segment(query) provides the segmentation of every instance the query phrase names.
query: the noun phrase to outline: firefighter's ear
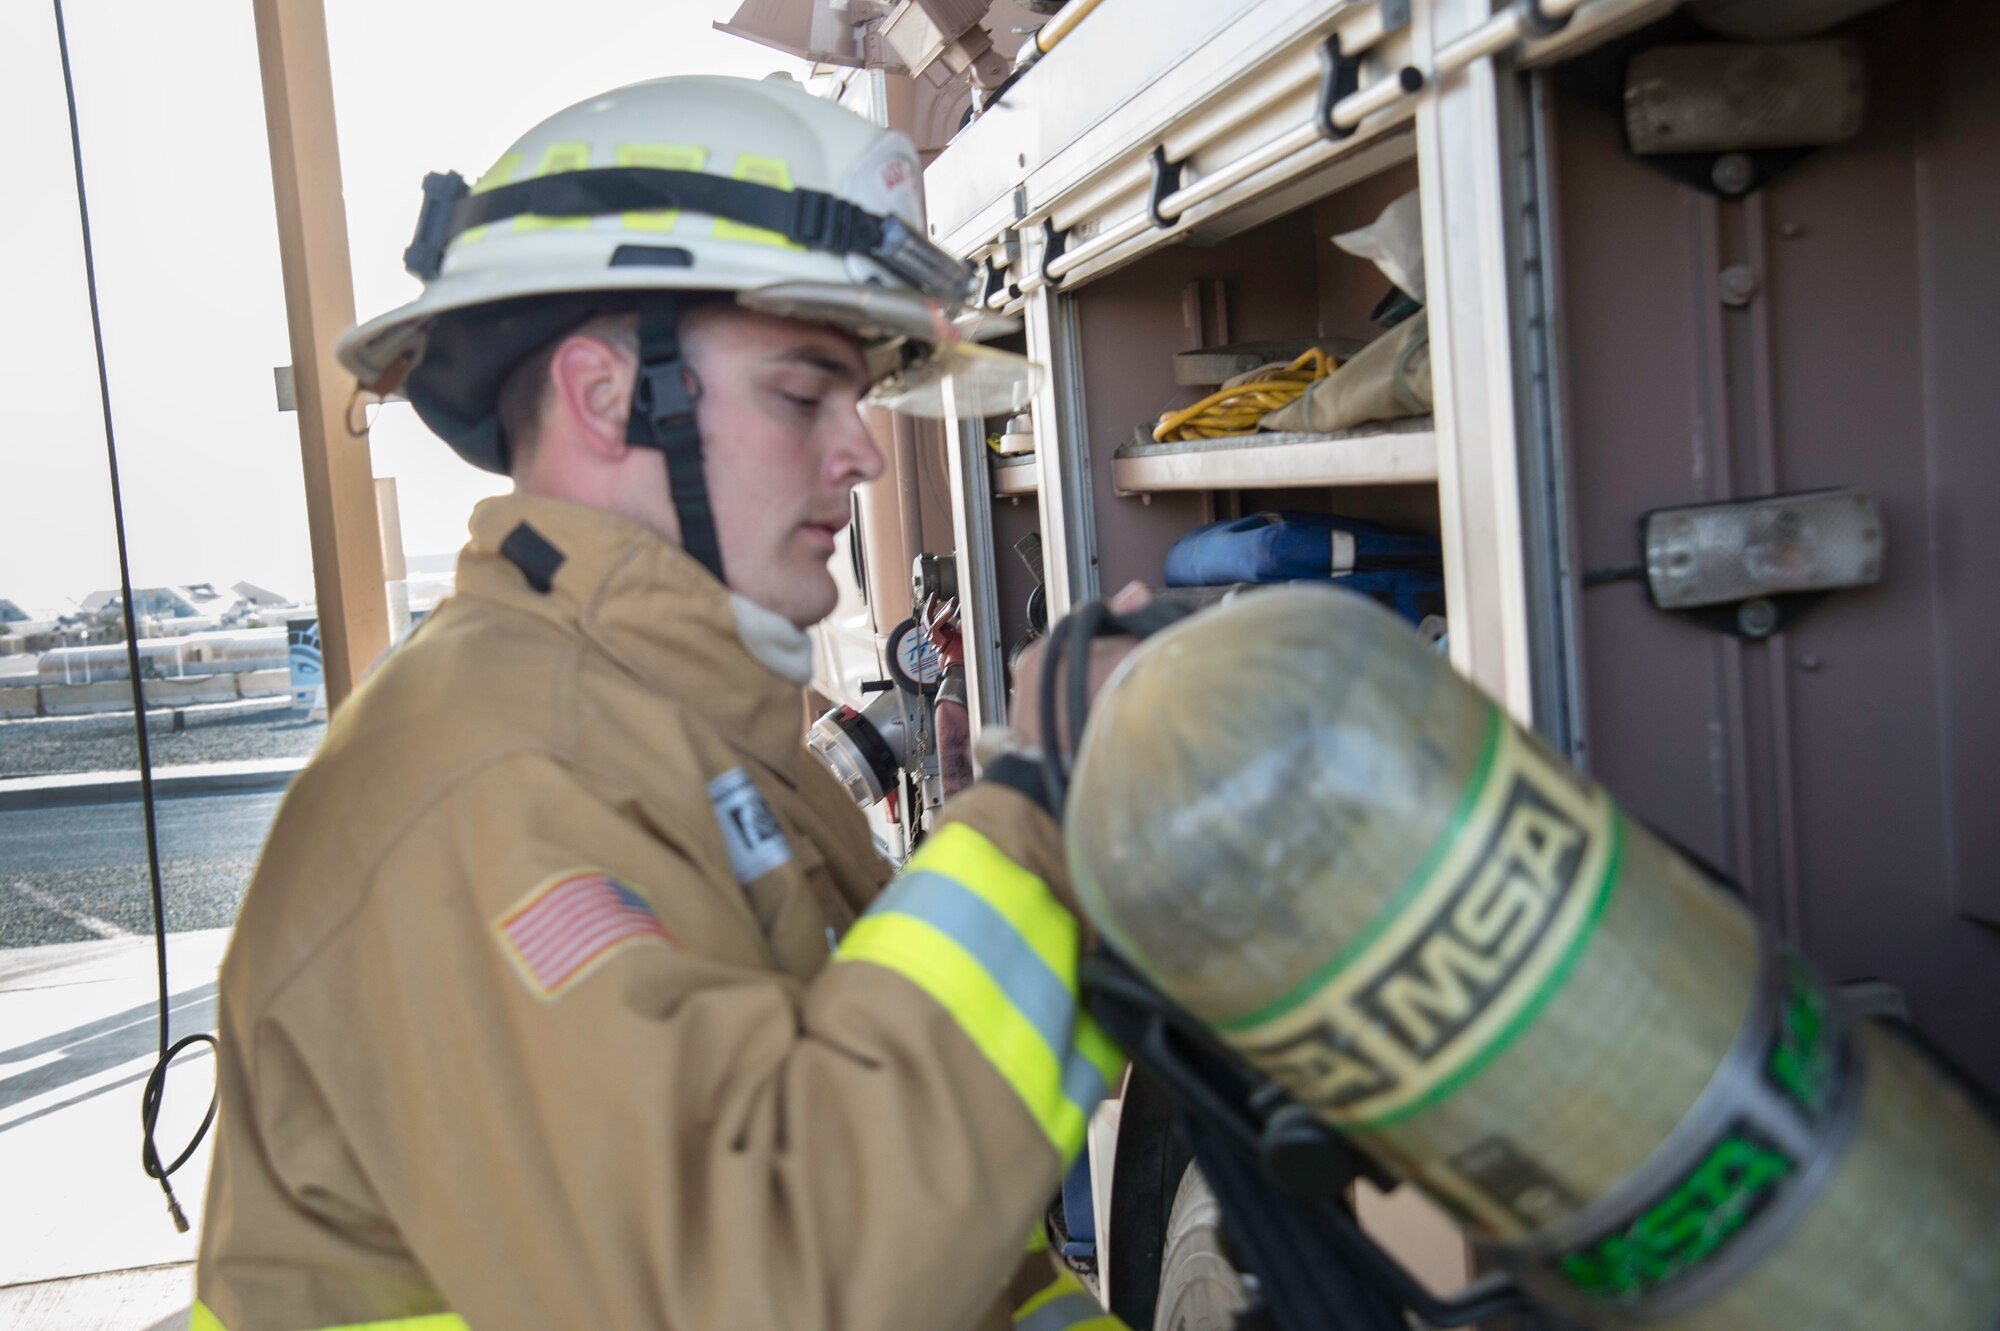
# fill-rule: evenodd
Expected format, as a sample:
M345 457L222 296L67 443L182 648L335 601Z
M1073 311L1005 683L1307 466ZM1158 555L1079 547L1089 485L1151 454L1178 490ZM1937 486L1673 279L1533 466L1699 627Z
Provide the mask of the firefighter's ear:
M572 432L593 452L615 462L627 453L626 426L636 373L635 358L628 351L585 331L565 337L551 355L549 385L555 410L565 416Z

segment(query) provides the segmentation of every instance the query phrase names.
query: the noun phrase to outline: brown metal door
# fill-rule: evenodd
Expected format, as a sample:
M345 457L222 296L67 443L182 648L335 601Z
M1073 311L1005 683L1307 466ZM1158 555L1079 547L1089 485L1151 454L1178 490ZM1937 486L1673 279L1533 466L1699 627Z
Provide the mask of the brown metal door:
M1877 496L1886 519L1887 573L1880 586L1835 594L1782 634L1743 642L1650 608L1640 585L1620 582L1576 591L1584 761L1637 812L1742 879L1756 909L1836 979L1879 977L1901 988L1919 1025L1990 1085L2000 1084L2000 704L1989 681L2000 647L2000 209L2000 21L1988 5L1902 0L1845 28L1864 40L1871 83L1867 127L1859 139L1818 152L1749 197L1727 201L1676 183L1626 153L1614 107L1558 77L1551 136L1564 418L1578 571L1635 563L1640 514L1659 507L1829 486L1860 486Z

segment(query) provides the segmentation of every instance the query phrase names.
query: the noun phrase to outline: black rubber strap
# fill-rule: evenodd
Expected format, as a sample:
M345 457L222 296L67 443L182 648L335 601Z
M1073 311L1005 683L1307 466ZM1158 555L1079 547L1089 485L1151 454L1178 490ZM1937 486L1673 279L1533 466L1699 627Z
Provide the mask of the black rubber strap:
M690 394L687 381L693 378L684 361L678 339L679 308L672 301L650 301L639 314L640 363L627 430L627 443L660 449L666 461L669 485L681 532L682 548L720 581L725 581L720 549L706 485L701 438L696 419L698 388Z
M445 244L470 228L521 216L556 217L598 216L628 211L681 210L703 213L777 233L808 248L840 255L871 252L882 245L885 219L835 195L807 189L786 189L699 172L635 167L608 167L556 173L464 196L452 206Z
M1004 786L1023 795L1045 811L1054 814L1040 767L1036 762L1020 754L1010 753L1003 755L986 767L981 780Z
M520 522L508 535L499 546L499 553L520 570L531 587L538 593L545 594L551 592L554 577L567 558L562 552L526 522Z

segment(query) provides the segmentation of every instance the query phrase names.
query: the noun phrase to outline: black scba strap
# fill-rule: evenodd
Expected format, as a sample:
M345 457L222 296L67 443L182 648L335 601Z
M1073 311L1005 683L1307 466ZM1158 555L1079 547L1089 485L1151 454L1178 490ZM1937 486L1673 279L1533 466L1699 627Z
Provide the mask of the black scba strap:
M899 218L877 214L832 194L809 189L788 189L701 172L637 167L611 167L555 173L473 193L458 173L431 173L424 181L424 202L412 244L405 252L405 268L425 282L437 276L446 247L466 230L522 216L555 218L600 216L630 211L681 210L705 214L771 232L808 249L841 256L866 255L915 287L935 296L962 299L967 295L976 270L911 231Z
M681 307L672 299L656 298L642 305L638 320L640 363L627 424L627 443L659 449L664 457L684 550L720 581L725 581L714 517L707 490L696 407L701 387L684 360L678 336Z
M1090 703L1089 674L1091 643L1099 637L1129 636L1144 639L1193 613L1196 607L1182 603L1156 601L1128 614L1115 613L1104 600L1093 599L1079 604L1050 630L1038 701L1043 750L1041 766L1044 805L1060 819L1064 810L1070 773L1087 721ZM1058 708L1067 682L1067 709ZM1066 732L1060 723L1068 720Z
M1435 1295L1362 1229L1346 1197L1353 1182L1364 1178L1386 1192L1399 1182L1312 1112L1294 1101L1107 947L1079 962L1079 985L1085 1006L1102 1031L1130 1057L1136 1078L1143 1078L1174 1107L1176 1128L1221 1207L1223 1227L1235 1264L1257 1277L1250 1307L1238 1313L1237 1326L1265 1331L1406 1331L1410 1314L1428 1328L1464 1327L1509 1315L1523 1331L1556 1331L1560 1326L1506 1274L1483 1276L1449 1298Z

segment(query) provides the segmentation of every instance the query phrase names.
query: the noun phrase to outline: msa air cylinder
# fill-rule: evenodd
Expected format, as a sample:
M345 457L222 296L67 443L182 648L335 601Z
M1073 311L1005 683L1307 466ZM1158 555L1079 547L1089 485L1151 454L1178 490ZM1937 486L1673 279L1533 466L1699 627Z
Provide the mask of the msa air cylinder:
M1376 1158L1435 1197L1535 1295L1586 1324L1674 1328L1953 1331L2000 1326L2000 1129L1967 1094L1895 1035L1855 1017L1797 958L1759 933L1749 914L1462 680L1391 614L1344 592L1299 588L1260 592L1172 627L1143 645L1096 707L1079 756L1067 815L1074 880L1090 918L1157 985Z

